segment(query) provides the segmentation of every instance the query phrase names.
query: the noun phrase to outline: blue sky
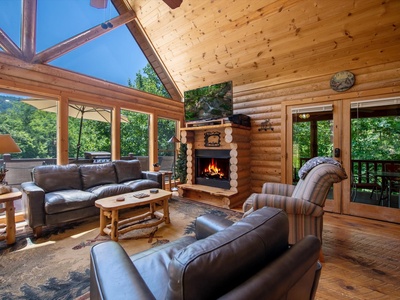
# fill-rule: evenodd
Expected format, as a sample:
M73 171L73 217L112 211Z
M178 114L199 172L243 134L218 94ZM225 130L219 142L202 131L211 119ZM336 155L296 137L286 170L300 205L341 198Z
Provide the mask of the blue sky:
M126 86L129 78L133 80L137 72L147 64L147 60L126 27L121 26L49 63L55 66ZM90 0L38 0L37 40L36 52L40 52L86 30L109 20L118 15L110 1L106 9L98 9L90 6ZM16 45L20 46L21 16L21 0L0 0L0 28L13 40Z

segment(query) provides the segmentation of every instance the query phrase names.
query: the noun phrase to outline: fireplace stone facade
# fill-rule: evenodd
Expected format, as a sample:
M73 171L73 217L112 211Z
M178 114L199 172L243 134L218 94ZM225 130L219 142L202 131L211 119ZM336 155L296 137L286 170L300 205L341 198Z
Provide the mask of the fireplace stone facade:
M181 196L200 201L228 208L236 207L242 204L251 193L250 186L250 128L234 124L229 123L225 124L212 125L184 128L181 129L181 142L187 144L187 183L179 185L179 192Z

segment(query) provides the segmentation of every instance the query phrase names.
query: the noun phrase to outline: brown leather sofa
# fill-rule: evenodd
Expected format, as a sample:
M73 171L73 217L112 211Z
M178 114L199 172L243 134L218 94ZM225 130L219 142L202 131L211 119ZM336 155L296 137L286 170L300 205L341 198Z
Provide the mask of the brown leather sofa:
M236 299L313 299L318 285L321 267L318 261L320 242L315 236L308 236L291 247L288 243L288 221L286 213L279 209L265 207L250 214L238 222L234 223L213 215L203 215L196 220L196 236L186 236L176 241L133 255L130 258L118 243L111 241L103 242L92 247L90 256L91 273L90 299Z
M42 226L49 225L57 225L85 218L99 214L99 210L95 205L95 200L107 197L146 189L162 187L162 173L142 171L139 160L117 160L109 163L78 165L74 164L62 165L47 165L35 167L32 171L32 182L21 183L22 198L25 210L25 218L29 226L33 229L36 236L40 235Z

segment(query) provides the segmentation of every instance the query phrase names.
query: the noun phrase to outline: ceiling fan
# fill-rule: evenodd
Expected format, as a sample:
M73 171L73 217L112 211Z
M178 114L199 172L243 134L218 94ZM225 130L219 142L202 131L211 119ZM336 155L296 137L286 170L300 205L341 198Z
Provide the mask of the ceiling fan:
M96 8L102 9L107 7L108 0L90 0L90 5ZM183 1L184 0L162 0L172 9L174 9L179 7Z

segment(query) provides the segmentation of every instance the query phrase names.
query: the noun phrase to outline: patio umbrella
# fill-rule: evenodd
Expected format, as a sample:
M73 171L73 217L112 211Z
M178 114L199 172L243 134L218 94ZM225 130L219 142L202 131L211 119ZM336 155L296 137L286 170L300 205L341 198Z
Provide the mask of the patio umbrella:
M76 158L78 161L79 154L81 137L82 131L83 119L92 120L111 123L111 109L107 108L89 106L81 104L69 103L69 117L80 118L80 124L78 137L77 152ZM21 101L43 111L57 113L57 100L29 98ZM121 122L128 122L127 117L121 115Z

